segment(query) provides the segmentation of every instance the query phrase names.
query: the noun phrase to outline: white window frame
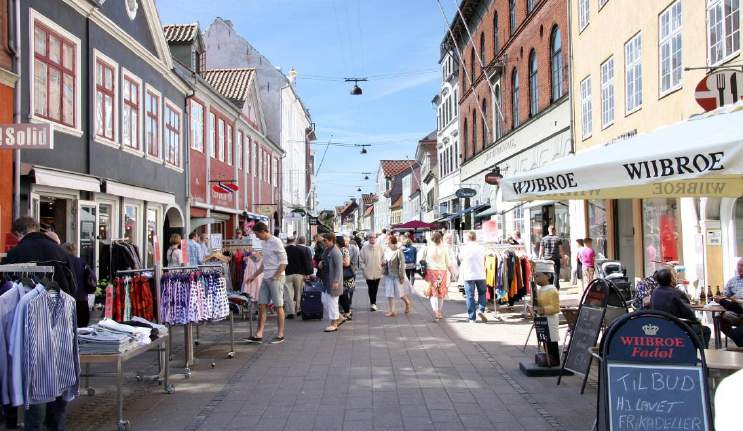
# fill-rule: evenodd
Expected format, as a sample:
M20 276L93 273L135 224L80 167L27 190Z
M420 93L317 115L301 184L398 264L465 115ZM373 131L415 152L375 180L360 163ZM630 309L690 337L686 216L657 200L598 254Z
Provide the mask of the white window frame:
M677 0L670 5L660 14L658 19L659 45L658 53L659 57L659 85L660 97L682 88L683 74L683 39L682 35L683 19L683 12L681 0ZM663 35L663 21L668 19L668 29L667 34ZM674 12L678 11L678 26L674 29ZM674 53L678 53L678 66L674 69ZM668 75L669 85L665 88L664 81L664 75ZM678 39L678 52L674 51L674 42ZM668 56L664 59L664 49L668 49ZM677 79L673 80L675 74Z
M93 95L94 104L92 114L91 123L93 127L93 133L94 141L98 143L116 148L120 148L119 135L119 114L120 116L119 101L120 84L119 75L119 64L95 48L93 51L93 75L91 80L92 86L91 90ZM113 131L113 139L109 139L103 136L99 136L96 124L97 100L96 96L98 83L97 78L96 68L99 61L100 61L113 69L113 99L112 103L113 113L112 123ZM139 154L139 152L129 148L129 150Z
M234 150L233 146L234 142L234 136L233 138L234 129L233 125L225 121L225 135L226 157L226 161L228 165L233 166L233 156Z
M45 16L41 14L33 8L28 8L29 20L29 75L28 79L29 87L29 121L35 123L47 123L53 125L53 130L77 137L82 137L84 134L81 119L82 114L81 99L82 88L81 77L82 70L81 45L81 40ZM34 96L35 63L34 59L35 35L34 30L36 21L49 28L74 44L75 66L74 123L74 127L43 118L35 115Z
M218 160L224 162L225 160L225 141L226 123L222 117L216 115L216 128L215 126L216 134L216 139L218 147Z
M135 152L140 155L144 146L144 133L143 129L144 119L144 83L142 79L122 66L122 77L121 82L122 86L121 109L122 126L121 133L121 142L122 148L127 148L130 150L135 151L133 148L129 147L124 143L123 132L124 99L123 94L123 85L126 80L130 80L138 85L139 92L137 96L138 98L138 112L137 137L139 150Z
M579 30L582 31L589 25L590 21L590 0L578 0L578 6Z
M163 119L164 115L163 104L163 97L161 93L148 83L145 83L142 102L144 111L143 120L143 142L141 151L143 151L147 159L159 163L163 162ZM147 118L146 103L147 91L158 97L157 105L158 103L157 134L158 156L151 155L149 151L149 145L147 142L147 133L146 129L147 123ZM140 154L139 152L135 152L135 154Z
M207 109L206 120L207 118L207 125L206 129L208 150L210 158L216 158L216 115L211 110Z
M609 0L597 0L598 2L598 8L599 10L608 3Z
M242 170L243 166L244 155L245 151L243 141L243 133L241 129L236 129L235 136L236 134L235 147L235 165L238 170Z
M253 177L258 177L259 173L258 164L258 159L259 149L257 141L253 140L252 141L252 171Z
M204 104L194 99L189 99L189 132L190 148L196 151L203 153L205 149L206 125L206 112ZM194 138L195 125L194 118L194 105L201 107L201 141L199 145Z
M624 46L625 72L625 115L629 115L641 109L643 102L642 54L642 33L638 32L627 41ZM633 87L636 91L630 92L630 81L633 81ZM631 51L636 44L637 51L633 56Z
M592 136L592 105L591 82L591 76L589 75L580 82L581 112L581 123L582 139L585 140Z
M722 64L728 61L740 53L741 38L740 27L740 0L737 4L737 9L731 14L726 14L725 9L725 0L708 0L707 5L707 50L708 62L710 66L714 66ZM719 45L721 45L721 56L717 61L713 61L712 51L717 45L712 46L712 17L714 12L715 16L719 12L721 19L718 24L720 27L720 36ZM727 23L729 15L732 15L731 24L736 24L737 28L733 30L733 35L728 34L728 28ZM737 47L733 46L729 52L727 44L729 38L735 46L737 41ZM738 19L733 19L737 13Z
M182 167L184 154L183 143L183 111L179 108L177 104L167 98L163 98L162 123L162 141L161 145L162 151L161 155L166 167L182 172ZM166 109L170 109L178 115L178 138L179 144L178 153L178 164L174 164L168 160L168 158L165 154L165 146L166 126L167 124L165 119L166 113Z
M614 88L615 70L614 59L613 56L603 62L600 67L601 91L601 120L602 130L607 128L614 124L615 112L615 95Z

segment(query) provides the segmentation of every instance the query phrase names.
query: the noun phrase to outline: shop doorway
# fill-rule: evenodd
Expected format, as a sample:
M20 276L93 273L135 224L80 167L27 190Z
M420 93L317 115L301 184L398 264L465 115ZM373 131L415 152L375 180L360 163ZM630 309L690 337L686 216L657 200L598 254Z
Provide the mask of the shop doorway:
M98 213L97 202L82 201L78 201L79 228L78 231L78 247L79 257L85 261L91 269L97 270L98 264L97 253Z
M169 239L172 234L177 234L184 238L186 233L184 229L185 228L184 219L180 211L175 207L170 207L165 214L163 226L163 238L160 242L161 256L166 256L169 245ZM167 262L163 259L162 264L167 266Z
M59 198L51 196L34 196L31 204L37 207L32 208L32 214L37 215L37 219L42 229L51 230L56 232L61 242L76 242L76 238L73 238L74 229L70 228L70 222L74 220L73 209L73 201L68 199Z
M633 223L633 209L632 200L626 199L616 200L616 213L615 222L617 236L618 240L616 245L616 249L618 260L622 262L627 269L627 275L630 281L641 275L636 271L635 262L635 239L634 241L635 229Z
M571 254L569 206L567 202L557 201L550 204L534 207L530 209L531 232L531 239L532 253L538 256L541 240L548 232L549 225L555 226L556 234L561 240L564 255L570 256ZM567 262L564 259L559 276L561 280L569 280L572 268L572 260L568 257Z

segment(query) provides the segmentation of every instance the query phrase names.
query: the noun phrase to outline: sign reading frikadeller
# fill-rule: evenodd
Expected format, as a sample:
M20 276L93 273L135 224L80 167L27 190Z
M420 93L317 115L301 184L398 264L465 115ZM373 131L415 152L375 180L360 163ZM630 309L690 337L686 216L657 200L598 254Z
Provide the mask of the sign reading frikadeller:
M53 136L51 124L47 123L31 124L33 123L21 123L17 124L0 124L0 149L7 149L12 150L21 149L25 150L38 149L53 149Z

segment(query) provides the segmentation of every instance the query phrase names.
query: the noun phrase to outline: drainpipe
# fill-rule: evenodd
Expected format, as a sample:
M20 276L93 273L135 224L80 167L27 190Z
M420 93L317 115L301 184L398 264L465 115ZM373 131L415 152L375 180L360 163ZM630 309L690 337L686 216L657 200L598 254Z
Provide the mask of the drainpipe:
M11 27L14 37L12 44L12 49L14 57L13 68L13 72L20 77L21 75L21 49L20 26L20 0L12 0L13 6L13 17ZM18 149L14 151L14 176L13 219L17 219L21 215L20 208L21 163L21 151ZM21 123L21 99L22 81L19 77L16 81L14 92L14 123Z

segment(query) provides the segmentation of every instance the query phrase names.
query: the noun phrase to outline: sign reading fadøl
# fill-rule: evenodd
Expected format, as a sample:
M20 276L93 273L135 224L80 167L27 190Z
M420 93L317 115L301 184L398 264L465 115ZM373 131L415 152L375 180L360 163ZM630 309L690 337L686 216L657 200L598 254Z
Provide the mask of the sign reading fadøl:
M53 149L53 136L51 124L47 123L34 124L28 123L22 123L20 124L4 124L0 125L0 149L22 149L26 150L35 149Z

